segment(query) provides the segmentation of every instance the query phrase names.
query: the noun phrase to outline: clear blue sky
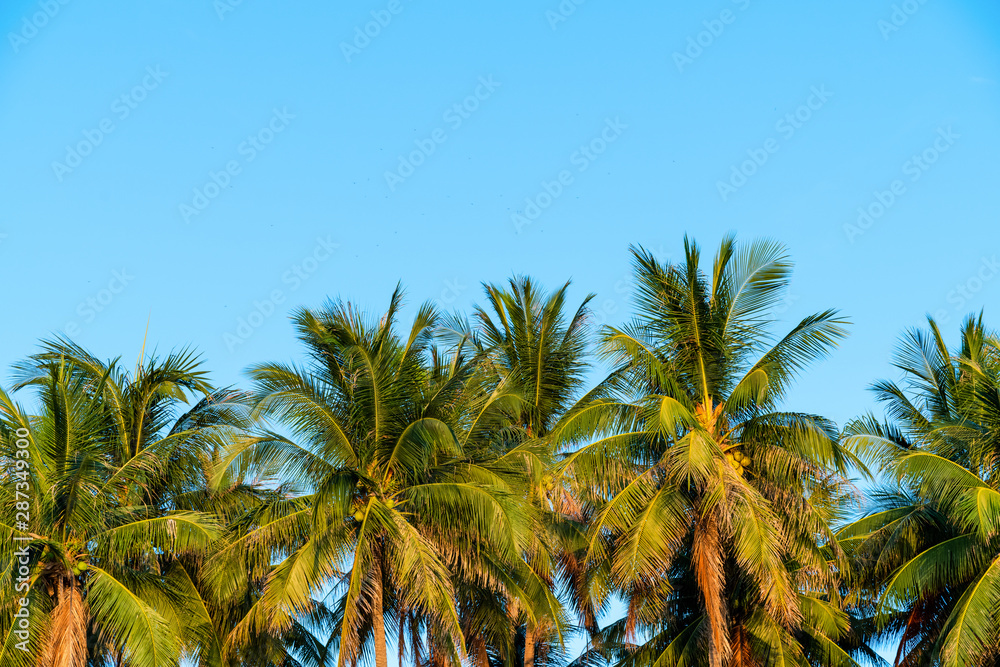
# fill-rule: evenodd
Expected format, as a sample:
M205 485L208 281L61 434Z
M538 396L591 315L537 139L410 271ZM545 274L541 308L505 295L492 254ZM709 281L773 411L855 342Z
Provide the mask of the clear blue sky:
M988 268L999 252L997 184L1000 141L1000 9L994 1L928 0L807 3L753 0L671 3L564 0L523 1L377 0L338 3L243 1L111 3L8 0L0 8L0 125L0 276L7 287L0 344L2 368L34 351L38 338L66 330L101 357L136 357L146 328L158 349L196 345L219 383L238 383L247 364L298 355L286 313L338 294L380 310L399 279L407 286L411 306L435 298L448 308L466 307L481 296L477 283L529 272L550 287L572 277L576 297L594 290L602 319L619 322L627 312L628 244L639 243L677 259L685 231L711 249L731 229L744 239L770 235L788 244L797 266L785 319L836 306L854 321L852 337L831 360L813 369L795 391L795 405L842 421L871 407L867 383L892 373L887 361L900 331L938 310L952 339L963 314L985 307L989 321L999 326L1000 269ZM859 206L878 214L882 215L858 225Z

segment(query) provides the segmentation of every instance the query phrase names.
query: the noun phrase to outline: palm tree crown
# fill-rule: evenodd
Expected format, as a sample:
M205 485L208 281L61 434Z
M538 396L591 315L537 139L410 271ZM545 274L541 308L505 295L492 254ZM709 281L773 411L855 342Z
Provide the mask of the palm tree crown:
M470 458L462 447L472 434L491 422L490 413L507 403L478 396L475 404L465 401L465 388L473 371L459 346L449 358L430 348L437 315L431 306L421 307L405 340L394 331L402 294L397 289L384 316L372 321L348 304L337 303L317 312L301 311L294 319L310 357L307 367L265 363L250 370L258 390L256 412L287 427L290 437L270 432L250 441L231 457L230 465L259 470L286 480L286 490L296 490L303 509L283 519L284 527L273 526L266 537L284 545L287 555L272 574L249 627L280 626L312 607L312 596L329 586L339 595L336 610L341 664L356 664L370 649L379 667L387 663L386 627L398 631L400 651L410 647L414 659L432 662L457 661L464 650L464 640L454 600L451 572L487 577L491 561L503 564L516 559L526 535L526 514L502 467L496 469Z
M840 531L841 540L849 546L862 575L862 608L873 618L872 639L898 639L895 664L902 666L944 665L995 665L1000 658L1000 503L1000 340L985 328L981 318L969 318L962 326L960 349L950 352L936 323L930 319L929 331L914 329L904 334L894 362L903 373L904 382L878 381L873 388L886 409L891 421L882 423L870 416L856 420L847 428L851 438L870 451L888 477L885 486L872 491L873 512Z
M840 608L836 561L841 554L828 524L840 511L837 500L851 456L838 445L835 425L820 416L780 410L782 399L798 371L830 350L845 333L843 321L832 310L806 317L776 343L768 335L772 309L787 285L790 265L781 246L768 242L739 246L729 237L721 245L709 273L702 273L698 246L686 241L684 263L663 265L642 249L634 249L639 317L622 328L605 327L601 354L615 367L609 378L566 414L553 433L562 442L592 441L569 454L562 466L592 510L587 558L601 564L604 575L594 580L599 596L617 590L629 601L626 617L605 632L607 641L622 641L641 630L649 639L624 653L628 664L686 664L828 664L848 658L835 642L848 623Z
M30 654L15 649L14 623L3 627L2 664L72 667L122 660L138 667L156 667L175 664L191 637L183 574L176 566L176 557L203 553L220 534L215 516L189 508L183 500L205 481L194 474L199 459L215 445L224 446L227 430L240 420L239 394L213 390L192 354L183 352L160 359L152 356L131 375L116 362L104 364L73 344L58 341L45 344L44 351L19 366L17 388L37 388L42 411L32 417L7 393L0 392L0 520L4 534L0 559L5 565L0 603L9 611L22 595L28 602L37 643ZM29 590L15 593L12 574L24 558L13 553L21 545L28 550ZM20 459L18 441L27 441L28 459ZM202 397L191 407L185 406L191 395ZM29 520L16 516L22 503Z

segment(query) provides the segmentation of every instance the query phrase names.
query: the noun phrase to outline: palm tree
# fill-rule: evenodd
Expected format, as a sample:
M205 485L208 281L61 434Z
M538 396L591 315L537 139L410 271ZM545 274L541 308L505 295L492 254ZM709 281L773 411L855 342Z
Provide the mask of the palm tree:
M296 616L314 609L313 597L333 590L340 665L355 665L371 650L377 667L387 665L387 629L398 632L400 648L415 647L414 661L458 664L464 645L450 577L457 567L473 573L488 559L506 565L524 550L527 516L503 472L472 461L464 454L461 437L478 424L459 402L472 369L460 348L443 363L435 362L430 344L437 317L431 306L421 307L405 340L394 329L402 298L398 287L384 316L373 321L345 302L332 303L318 311L301 310L293 319L310 358L305 366L270 363L250 369L258 391L256 414L278 422L290 435L266 432L233 452L225 465L241 471L254 470L258 476L280 479L299 505L257 528L251 539L212 559L208 567L224 582L234 560L244 560L253 541L284 550L284 559L269 573L263 592L234 635L290 626Z
M284 555L275 545L255 540L260 533L289 515L306 508L302 501L290 496L283 487L252 479L227 463L227 457L246 440L250 425L244 422L225 447L212 447L188 473L202 481L191 491L176 498L177 505L188 510L210 513L225 531L207 553L185 555L177 559L175 567L184 592L190 601L186 635L192 638L187 652L190 659L199 667L327 667L335 663L336 655L329 629L332 624L332 613L322 601L314 600L308 613L294 619L280 630L245 631L247 618L261 597L273 562ZM227 558L228 571L221 572L216 568L210 573L206 564L235 550L245 554L244 560ZM304 539L308 532L302 529L298 538Z
M609 377L568 412L553 430L554 441L572 449L561 466L591 516L586 558L600 569L593 582L596 605L617 591L628 604L626 616L603 630L604 649L630 665L829 665L853 663L836 642L848 630L840 596L842 553L829 526L844 513L846 474L855 457L838 443L837 428L822 416L782 410L783 398L799 370L827 354L845 334L845 321L830 310L806 317L776 342L769 335L773 309L787 286L791 265L782 246L766 241L739 246L731 236L722 242L709 273L701 271L699 247L685 238L685 262L663 265L642 248L633 248L638 316L624 328L604 327L600 354L614 367Z
M951 354L935 321L929 320L929 331L911 329L903 337L893 363L903 374L903 382L879 381L873 387L890 420L882 423L870 414L849 424L847 431L851 439L875 453L887 480L870 494L874 511L843 529L838 535L859 565L861 611L871 619L871 640L898 639L895 665L987 666L1000 664L1000 478L1000 340L984 327L981 315L963 322L960 347Z
M550 474L555 461L547 440L550 429L572 403L584 380L588 305L594 295L589 295L570 317L565 309L569 282L549 295L539 290L529 277L511 278L507 287L490 284L484 285L488 308L476 307L473 316L474 326L455 317L445 329L458 344L470 341L480 357L474 390L490 396L504 391L518 398L503 415L504 422L476 432L476 437L464 444L469 455L520 464L514 474L524 481L522 493L533 502L536 512L530 547L522 556L523 566L510 573L516 585L505 590L488 590L472 586L457 586L464 598L463 623L477 665L522 665L549 664L562 657L563 610L553 594L557 577L569 582L575 573L568 570L576 564L569 546L583 532L564 513L569 500L561 486L557 486ZM516 601L515 590L536 590L534 600Z
M79 347L61 340L44 344L43 351L17 367L19 378L13 389L36 388L40 401L40 413L32 416L7 393L0 390L0 598L1 664L73 667L111 663L142 667L175 665L191 636L186 632L189 603L176 564L177 557L203 554L220 533L216 519L210 514L185 508L180 500L198 482L188 474L193 461L224 435L238 395L212 389L193 355L184 351L161 359L152 356L131 374L115 362L103 365ZM29 653L18 649L20 620L13 615L24 599L30 616ZM185 406L191 396L200 396L192 408Z
M570 318L565 311L569 282L548 296L540 291L529 277L519 277L510 279L508 288L490 284L484 286L490 310L478 306L474 313L476 329L468 334L478 349L486 353L484 364L496 383L504 382L516 388L522 397L514 422L526 431L528 437L543 438L571 404L582 384L587 367L584 357L587 343L586 321L589 302L594 298L593 294L587 296Z

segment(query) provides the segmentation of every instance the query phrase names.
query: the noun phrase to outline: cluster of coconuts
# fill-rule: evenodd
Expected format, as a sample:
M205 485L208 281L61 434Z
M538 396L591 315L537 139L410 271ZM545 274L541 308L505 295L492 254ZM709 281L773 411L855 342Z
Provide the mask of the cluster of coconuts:
M89 569L88 563L84 561L78 561L73 564L71 568L74 576L78 576Z
M738 450L730 450L725 453L725 458L740 476L744 473L745 468L751 464L752 460L749 456Z
M353 513L353 518L356 522L360 523L363 519L365 515L364 508L359 505L358 507L354 514ZM388 498L384 500L384 504L390 508L392 508L397 504L393 498Z

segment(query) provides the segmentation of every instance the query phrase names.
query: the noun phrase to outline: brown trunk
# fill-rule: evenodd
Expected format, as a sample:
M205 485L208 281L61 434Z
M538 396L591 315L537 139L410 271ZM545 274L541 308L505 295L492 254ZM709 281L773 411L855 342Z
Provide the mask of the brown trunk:
M375 667L387 667L387 648L384 619L383 614L383 581L381 567L379 563L378 570L375 574L376 578L373 604L372 619L374 637L373 638L375 654Z
M524 660L523 667L534 667L535 651L535 641L536 641L534 629L530 625L526 625L524 648Z
M711 667L721 667L730 655L730 647L723 593L725 584L724 579L722 545L716 510L712 510L695 525L693 540L692 561L696 583L700 590L709 624L710 634L708 649L708 662Z
M40 665L47 667L83 667L86 661L86 632L88 616L82 596L74 584L66 584L64 576L60 575L57 582L55 606L51 613L51 630L46 644L42 649Z

